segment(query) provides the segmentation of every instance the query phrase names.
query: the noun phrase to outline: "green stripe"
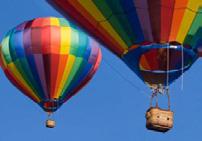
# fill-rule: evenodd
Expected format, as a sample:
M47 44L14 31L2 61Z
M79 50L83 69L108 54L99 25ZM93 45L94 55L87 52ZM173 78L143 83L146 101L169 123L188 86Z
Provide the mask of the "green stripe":
M196 44L199 38L200 40L202 37L202 30L201 32L202 28L202 22L201 18L202 20L202 14L200 13L198 13L196 14L191 26L187 35L184 41L184 44L187 44L191 46L191 47L195 47Z
M70 54L75 55L73 56L77 56L77 52L79 48L79 36L78 31L77 31L74 29L72 29L71 32L71 41Z
M14 42L12 42L12 36L17 36L17 34L15 35L16 34L11 34L10 36L10 40L8 41L9 43L9 50L10 48L9 52L11 56L11 58L13 62L22 76L24 80L28 83L29 87L32 88L32 89L38 97L43 98L39 96L39 90L40 90L32 74L32 70L31 72L29 64L27 61L27 60L26 56L20 57L18 56L16 52L18 48L16 48L16 43Z
M25 59L18 59L13 62L17 69L20 74L21 74L22 78L26 83L34 92L36 95L37 93L37 89L34 87L32 82L29 77L29 72L24 70L25 69L21 66L25 66ZM24 63L23 65L21 64ZM39 97L38 94L37 96Z
M18 70L22 76L23 78L29 86L34 92L37 97L41 99L43 98L40 96L38 89L39 90L37 83L34 78L34 76L33 76L28 63L26 59L27 58L20 58L22 59L17 59L14 63Z
M72 82L72 81L76 75L81 66L82 66L83 58L79 57L76 58L71 70L67 80L66 81L66 82L63 89L61 94L61 98L64 98L65 94L65 90L67 90Z
M12 62L12 58L10 53L9 44L10 36L8 35L5 37L4 38L2 42L2 51L3 57L7 65L8 64Z
M71 53L76 56L76 59L72 69L70 73L69 77L65 86L62 91L61 96L62 98L66 97L66 96L69 92L70 87L75 83L83 70L83 69L88 62L87 63L86 59L88 60L88 59L83 57L84 56L89 43L89 40L86 34L82 32L78 32L80 33L74 34L74 37L80 41L75 42L77 43L71 44L72 45L71 50L72 48Z
M70 23L66 20L63 18L58 18L60 25L60 26L65 27L67 26L68 28L70 25Z
M129 23L127 19L126 15L125 15L121 5L120 1L108 0L101 0L97 1L94 1L95 4L100 11L105 17L107 21L104 22L109 22L122 39L127 45L129 47L133 45L133 43L135 35L133 33ZM100 22L100 23L101 24L103 21Z
M73 84L74 86L75 84L78 80L80 77L80 76L83 72L85 68L88 63L88 61L84 59L83 59L79 67L79 68L76 73L72 81L67 89L65 90L66 94L64 95L66 95L70 93L70 86L71 88ZM75 85L78 86L81 82L78 82L78 84ZM65 97L67 96L63 96Z

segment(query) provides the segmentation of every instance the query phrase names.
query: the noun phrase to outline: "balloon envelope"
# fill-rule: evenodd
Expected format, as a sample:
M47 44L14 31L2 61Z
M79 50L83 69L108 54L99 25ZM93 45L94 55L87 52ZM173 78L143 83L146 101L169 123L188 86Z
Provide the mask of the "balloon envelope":
M40 105L46 112L54 112L65 102L85 85L92 77L98 68L101 60L101 52L99 48L99 44L94 40L65 19L61 18L48 17L46 18L37 18L30 21L27 21L17 26L8 32L2 41L2 45L0 53L0 57L4 71L9 80L27 96Z
M106 46L110 50L121 58L143 81L151 83L160 83L164 84L166 80L165 73L170 73L177 69L176 74L172 75L169 81L171 83L180 76L179 71L182 73L186 71L194 62L201 53L202 39L202 34L201 30L202 22L200 22L202 18L202 1L198 0L110 0L85 0L81 1L61 0L46 0L65 16L72 18L74 20ZM140 65L142 68L142 62L146 63L156 65L165 65L165 63L170 62L170 66L166 69L161 67L152 67L154 66L147 67L147 72L153 76L152 79L157 79L157 81L153 82L146 77L147 73L141 71ZM171 54L168 59L157 53L160 47L171 51ZM163 61L158 61L159 56ZM179 50L181 50L181 55L179 51ZM162 77L163 70L164 72Z

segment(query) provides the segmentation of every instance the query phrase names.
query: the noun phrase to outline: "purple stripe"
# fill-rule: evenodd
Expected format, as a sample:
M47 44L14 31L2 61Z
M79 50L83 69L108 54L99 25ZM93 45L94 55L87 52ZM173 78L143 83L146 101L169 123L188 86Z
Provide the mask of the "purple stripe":
M37 71L41 82L44 93L48 99L49 96L48 95L46 81L44 68L43 57L41 54L34 54L34 58L36 66Z
M88 39L90 39L89 42L89 46L92 48L89 60L88 62L91 64L93 64L95 61L96 60L99 49L99 44L91 38Z
M145 39L145 41L151 41L152 43L153 39L151 27L151 25L148 9L148 5L147 0L134 0L135 5L137 12L138 16L141 26Z

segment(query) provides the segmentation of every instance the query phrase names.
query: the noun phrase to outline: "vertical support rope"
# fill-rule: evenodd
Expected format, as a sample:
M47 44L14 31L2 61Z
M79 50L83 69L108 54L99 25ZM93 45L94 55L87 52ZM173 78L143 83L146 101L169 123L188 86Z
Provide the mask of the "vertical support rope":
M168 98L168 110L170 110L170 99L169 90L170 89L166 88L166 94Z
M167 76L166 75L167 79L166 77L167 82L165 83L167 83L166 86L168 90L169 88L169 69L170 63L169 58L170 60L169 55L170 57L169 47L171 46L168 46L167 49L167 72L166 70Z
M182 61L181 65L182 63L181 68L181 90L183 90L184 84L184 51L183 53L184 49L183 51L183 46L181 46L182 50L181 48L181 63Z
M156 95L156 108L158 108L158 92Z
M151 96L150 101L150 108L151 108L153 104L152 105L153 101L154 96L156 101L156 105L155 105L157 109L158 107L158 89L154 89L154 91Z
M169 88L169 73L170 59L169 61L170 57L170 53L169 50L170 46L168 46L167 49L167 79L166 90L166 94L168 98L168 108L170 111L170 101Z
M150 100L150 109L152 106L153 99L154 97L154 93L152 93Z
M47 119L51 119L50 118L52 114L51 112L47 112Z

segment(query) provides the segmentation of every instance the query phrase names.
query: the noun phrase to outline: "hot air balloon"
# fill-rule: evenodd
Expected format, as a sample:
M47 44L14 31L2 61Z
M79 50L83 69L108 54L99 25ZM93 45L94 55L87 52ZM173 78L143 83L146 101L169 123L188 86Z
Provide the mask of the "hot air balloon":
M96 38L115 54L122 59L129 68L152 89L152 98L162 94L168 95L168 109L162 110L158 106L149 109L146 114L147 122L147 128L152 130L165 132L172 128L173 124L173 114L170 110L169 85L182 75L186 71L188 70L201 54L202 38L202 13L202 1L200 0L81 0L47 0L50 4L65 16L72 19L76 22L83 28Z
M48 17L44 18L37 18L23 23L10 30L5 36L1 44L2 46L0 52L0 58L4 72L9 80L24 94L35 102L46 112L50 114L59 109L61 105L67 101L74 95L84 86L86 85L95 73L99 66L101 59L101 51L97 42L75 26L63 18ZM50 118L46 122L46 127L53 128L55 125L55 121Z

